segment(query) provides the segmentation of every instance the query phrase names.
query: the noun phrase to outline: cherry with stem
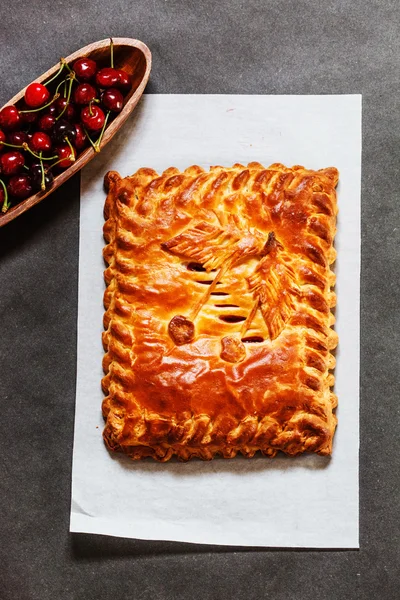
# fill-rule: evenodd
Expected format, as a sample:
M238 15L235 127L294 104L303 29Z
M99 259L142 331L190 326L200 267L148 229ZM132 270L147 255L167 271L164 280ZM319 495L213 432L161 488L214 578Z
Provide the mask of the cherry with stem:
M56 121L60 119L64 113L70 101L73 83L73 82L75 78L75 74L73 72L66 78L69 79L69 84L67 97L67 101L63 109L60 113L56 118Z
M91 80L95 75L97 71L97 65L95 60L85 57L79 59L73 63L72 68L75 73L77 77L78 82L82 81L87 82Z
M64 169L72 165L64 163L69 161L72 164L76 160L74 148L67 138L66 140L67 145L58 147L58 156L59 160L52 164L50 168L52 168L60 164ZM70 154L67 157L65 154L65 150L69 147Z
M22 146L23 149L28 152L33 156L39 160L45 160L47 161L54 160L58 158L58 155L50 157L44 157L41 155L42 153L39 155L34 152L29 146L26 142Z
M71 160L71 162L75 162L75 154L74 149L70 141L66 135L64 139L68 146L69 146L71 153L69 160Z
M45 167L42 161L32 164L30 171L33 186L36 191L44 191L52 185L54 178L51 172L49 167Z
M60 95L57 91L56 92L51 100L46 104L40 107L34 109L24 110L18 111L22 114L34 113L42 110L52 105L55 100L57 100Z
M25 90L24 96L25 104L31 109L36 108L40 108L48 101L50 97L50 93L48 89L41 83L37 82L32 82Z
M100 101L99 99L95 98L93 98L89 103L88 105L89 111L90 116L93 116L92 105L94 103L99 103Z
M91 145L96 153L99 153L101 150L100 146L108 120L110 115L110 111L108 111L105 117L105 118L100 135L96 142L93 141L85 127L83 127L85 133Z

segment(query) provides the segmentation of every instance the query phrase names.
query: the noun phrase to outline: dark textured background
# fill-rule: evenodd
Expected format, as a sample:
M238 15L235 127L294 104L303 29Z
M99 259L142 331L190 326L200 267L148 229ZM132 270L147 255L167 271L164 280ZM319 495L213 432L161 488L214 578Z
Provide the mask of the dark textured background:
M1 396L0 527L0 600L132 600L228 600L376 599L399 599L399 551L400 463L398 450L400 317L398 308L400 260L399 127L400 20L398 0L267 1L123 0L16 1L0 3L1 104L59 59L89 42L111 35L137 37L147 43L153 52L153 68L148 93L273 93L286 94L363 93L362 278L362 321L360 511L361 551L311 551L235 549L68 534L75 385L79 200L79 175L42 203L0 231L0 365Z

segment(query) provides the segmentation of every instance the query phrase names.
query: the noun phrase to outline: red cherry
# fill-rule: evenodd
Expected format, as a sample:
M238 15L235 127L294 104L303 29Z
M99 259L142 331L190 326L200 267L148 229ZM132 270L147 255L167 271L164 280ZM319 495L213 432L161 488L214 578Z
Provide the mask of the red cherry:
M46 152L50 150L52 146L51 140L49 136L45 133L41 132L35 132L33 135L29 145L32 150L37 153L42 152Z
M24 156L20 152L16 151L11 151L13 152L8 152L0 156L0 169L2 174L7 175L15 175L19 173L22 169L25 163Z
M76 115L76 111L74 107L71 103L72 102L68 102L67 98L61 97L57 99L56 104L56 109L58 114L61 114L64 109L64 107L66 107L65 111L63 113L62 117L67 120L70 121L74 120L74 119Z
M97 65L95 61L89 58L81 58L74 62L73 67L72 67L78 78L82 81L88 81L93 78L96 73L97 69Z
M0 131L0 150L2 147L2 142L5 142L6 140L6 135L1 129Z
M74 102L79 105L87 105L91 101L96 98L97 92L95 88L91 84L87 83L84 83L77 86L74 95Z
M7 106L3 108L0 112L0 127L6 131L13 130L17 129L20 125L21 121L21 116L18 110L15 106L11 105L12 106Z
M106 67L97 72L96 77L96 81L97 85L101 88L107 88L116 86L118 82L118 73L116 69L110 67Z
M87 137L85 133L81 124L77 123L75 125L76 134L75 141L75 145L77 149L77 150L81 150L86 146L87 142Z
M39 120L38 124L38 128L42 131L51 131L56 121L55 117L51 114L47 114L43 115Z
M7 189L10 194L18 199L22 199L26 198L32 194L32 183L31 179L28 175L24 174L22 175L17 175L11 178L8 184Z
M16 132L12 132L8 134L7 139L8 137L8 142L13 145L22 146L23 143L27 142L28 138L26 133L22 131L18 131Z
M27 124L28 125L34 123L38 118L39 113L37 112L29 112L23 113L25 112L20 112L20 116L23 124ZM30 109L26 104L24 102L21 108L21 111L27 110L31 110Z
M57 109L54 103L47 108L47 113L53 116L56 116L57 114Z
M58 167L65 168L69 167L74 161L69 160L71 159L70 158L72 153L75 158L76 156L76 152L74 148L71 149L69 145L65 144L66 145L58 146L56 149L56 154L58 155L59 159L64 159L59 163L57 165Z
M118 89L114 88L109 88L104 91L102 98L102 103L107 109L117 113L121 111L123 107L123 95Z
M48 101L50 97L50 93L47 88L43 85L39 83L34 82L27 87L25 93L25 101L28 106L32 108L37 108L43 105Z
M118 75L118 82L116 85L122 92L126 93L131 90L132 85L132 81L130 76L126 71L117 69L116 71Z
M46 190L52 185L54 178L52 173L47 165L43 165L44 175L44 182L43 179L42 165L39 163L33 163L30 168L30 174L32 182L33 189L39 191L39 190L43 191L42 186L43 182Z
M59 119L61 120L57 121L52 131L52 138L56 145L60 145L64 144L67 138L74 146L75 142L76 132L74 125L63 119Z
M100 130L103 126L105 120L105 116L103 111L99 106L93 105L84 108L81 112L81 120L84 126L88 129L92 131L96 131Z

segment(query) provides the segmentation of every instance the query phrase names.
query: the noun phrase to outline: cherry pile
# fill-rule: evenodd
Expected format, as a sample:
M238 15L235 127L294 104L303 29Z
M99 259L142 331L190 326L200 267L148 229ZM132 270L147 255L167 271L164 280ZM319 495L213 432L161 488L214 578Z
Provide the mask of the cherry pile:
M114 68L113 43L110 39L111 66L100 68L94 60L84 57L77 60L70 67L64 59L60 59L60 68L54 76L43 84L35 82L26 87L24 100L19 102L18 106L10 105L0 110L0 204L3 214L12 205L39 191L45 191L52 186L54 178L60 171L71 166L81 152L90 145L99 153L102 138L107 125L122 110L125 96L132 88L131 78L126 71Z

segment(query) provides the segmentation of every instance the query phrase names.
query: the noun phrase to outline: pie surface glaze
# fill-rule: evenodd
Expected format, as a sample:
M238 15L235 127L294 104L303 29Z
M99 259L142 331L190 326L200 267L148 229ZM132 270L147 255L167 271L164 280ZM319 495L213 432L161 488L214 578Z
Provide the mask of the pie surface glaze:
M331 308L335 305L335 277L330 267L337 255L332 245L336 229L338 171L333 167L316 171L274 164L267 168L252 162L247 167L236 163L232 168L212 167L208 172L195 165L181 172L172 167L160 175L150 168L139 169L133 176L122 179L116 172L107 172L104 236L107 244L104 250L106 287L103 343L105 347L103 389L104 439L110 450L123 451L135 460L149 456L164 462L174 455L183 461L195 456L209 460L217 454L229 459L239 452L250 458L259 450L266 456L274 456L280 450L291 456L306 452L330 455L336 420L333 410L338 402L333 392L335 358L330 352L338 345Z

